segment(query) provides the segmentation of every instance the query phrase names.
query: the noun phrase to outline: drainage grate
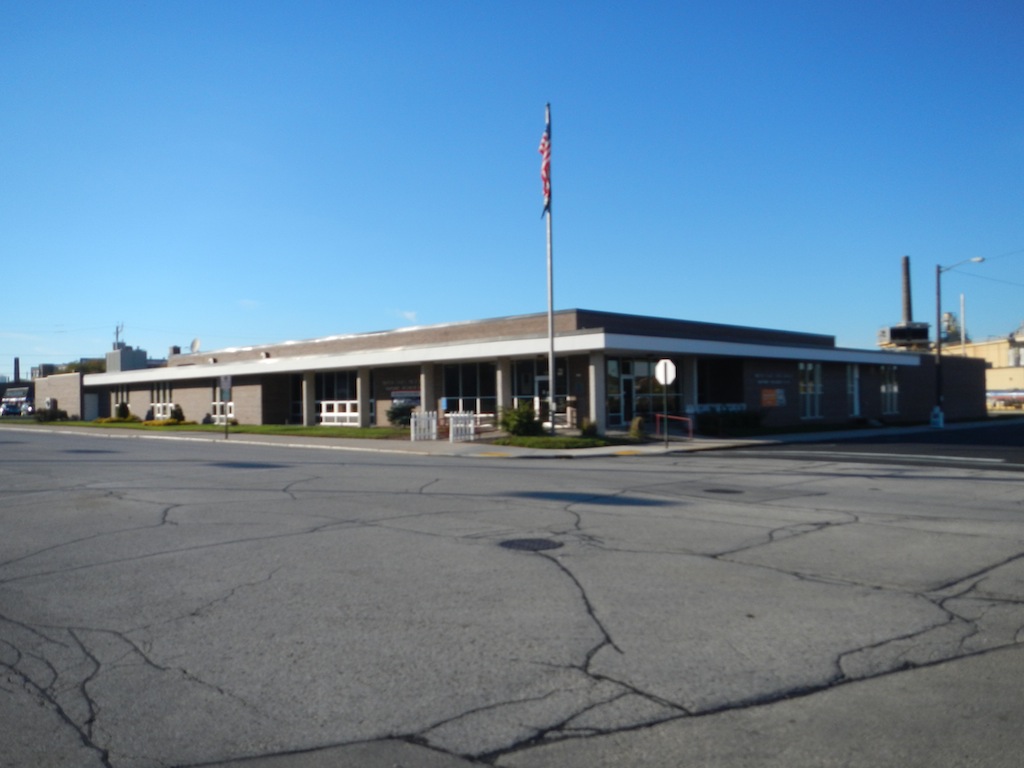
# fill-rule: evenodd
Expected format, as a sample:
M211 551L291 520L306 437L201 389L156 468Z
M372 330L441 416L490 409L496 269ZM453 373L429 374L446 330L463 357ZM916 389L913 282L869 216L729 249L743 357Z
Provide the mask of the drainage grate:
M514 550L525 551L541 551L559 548L563 546L561 542L540 538L523 538L521 539L511 539L500 542L501 547Z

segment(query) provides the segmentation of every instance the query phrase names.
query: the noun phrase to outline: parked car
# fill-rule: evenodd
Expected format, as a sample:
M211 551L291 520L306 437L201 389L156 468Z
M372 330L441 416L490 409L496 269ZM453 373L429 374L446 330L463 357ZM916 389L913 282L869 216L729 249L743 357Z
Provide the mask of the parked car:
M33 391L31 386L8 387L3 393L3 397L0 401L0 416L20 416L31 415L34 411Z

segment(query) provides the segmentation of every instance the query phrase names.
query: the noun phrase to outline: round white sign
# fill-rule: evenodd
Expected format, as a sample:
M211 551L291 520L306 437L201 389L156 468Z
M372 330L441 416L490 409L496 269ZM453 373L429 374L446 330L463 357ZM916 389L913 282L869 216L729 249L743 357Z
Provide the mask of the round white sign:
M655 370L655 377L659 384L666 386L674 382L676 375L676 367L673 361L669 359L660 359L656 365Z

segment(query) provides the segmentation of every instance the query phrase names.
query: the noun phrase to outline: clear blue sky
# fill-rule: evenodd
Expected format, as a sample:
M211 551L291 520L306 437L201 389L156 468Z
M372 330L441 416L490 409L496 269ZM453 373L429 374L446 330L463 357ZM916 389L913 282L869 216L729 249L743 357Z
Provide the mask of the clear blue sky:
M579 307L832 334L842 346L874 348L878 329L902 319L900 257L911 255L915 321L935 322L935 267L984 256L986 260L943 273L943 309L958 312L960 292L966 295L968 332L975 338L1008 334L1024 321L1024 8L1020 0L804 2L190 2L7 2L0 5L0 248L5 278L0 294L0 375L39 364L103 355L123 322L125 341L158 357L199 337L203 349L546 311L546 254L538 150L546 102L552 103L555 308Z

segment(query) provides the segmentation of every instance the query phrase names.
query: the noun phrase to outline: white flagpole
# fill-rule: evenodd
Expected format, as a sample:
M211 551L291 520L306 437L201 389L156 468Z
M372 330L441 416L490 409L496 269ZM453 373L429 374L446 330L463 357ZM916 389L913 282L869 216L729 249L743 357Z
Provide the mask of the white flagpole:
M548 170L548 194L546 204L547 256L548 325L549 347L548 360L549 382L549 414L551 434L555 435L555 423L556 407L555 392L557 377L555 362L554 330L553 289L552 227L551 192L551 175L549 163ZM546 106L546 127L549 144L551 140L551 112L549 102Z

